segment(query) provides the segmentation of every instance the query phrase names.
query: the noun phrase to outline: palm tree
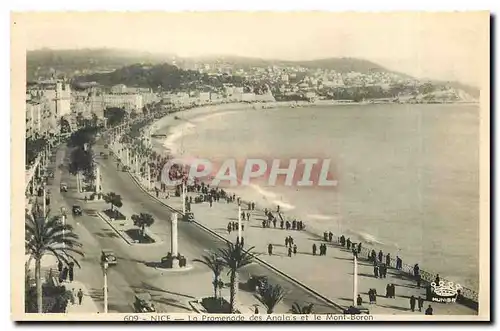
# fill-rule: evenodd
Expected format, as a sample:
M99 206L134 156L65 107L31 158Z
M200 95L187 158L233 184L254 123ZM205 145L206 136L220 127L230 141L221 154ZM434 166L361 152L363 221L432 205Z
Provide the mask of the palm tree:
M202 256L202 259L195 259L192 261L201 263L205 265L212 271L214 275L214 279L212 283L213 284L214 292L214 298L217 298L217 290L220 278L220 276L224 268L224 262L221 258L214 254L209 254L211 255L206 255Z
M259 300L267 309L267 314L272 314L275 307L284 297L285 293L284 289L280 285L276 284L276 285L269 284L264 287L260 287L260 293Z
M313 308L314 304L312 303L302 306L296 302L295 301L290 312L293 314L312 314L313 312Z
M25 247L26 253L30 255L30 259L35 259L35 275L38 313L43 313L41 267L41 260L46 255L54 255L58 260L67 264L73 262L80 267L80 265L74 256L75 255L85 256L80 249L83 245L78 241L79 237L73 231L73 227L68 224L62 224L57 216L50 218L41 211L39 206L35 206L30 214L26 214L25 235Z
M235 300L237 295L238 285L238 273L239 269L253 262L253 255L250 254L250 251L255 248L253 246L245 251L240 245L235 245L227 241L227 247L219 249L219 256L223 261L224 265L229 268L228 274L230 275L230 282L231 286L230 291L230 301L231 313L235 311Z

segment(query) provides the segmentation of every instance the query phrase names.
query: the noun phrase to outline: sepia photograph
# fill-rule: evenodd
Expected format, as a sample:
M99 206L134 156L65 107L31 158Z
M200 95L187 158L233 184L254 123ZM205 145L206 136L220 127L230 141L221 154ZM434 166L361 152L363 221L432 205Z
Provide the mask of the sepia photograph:
M490 13L486 11L454 12L158 12L11 12L11 319L18 321L46 321L211 322L490 321Z

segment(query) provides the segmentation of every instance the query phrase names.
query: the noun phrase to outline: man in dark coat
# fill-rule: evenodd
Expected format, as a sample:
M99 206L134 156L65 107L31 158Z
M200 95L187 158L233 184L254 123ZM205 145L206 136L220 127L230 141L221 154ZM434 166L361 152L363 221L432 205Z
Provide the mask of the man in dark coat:
M82 289L79 289L78 293L77 294L79 305L83 304L82 303L83 298L83 294Z
M379 263L380 262L382 262L383 256L383 252L380 250L378 254Z
M272 255L273 251L273 246L274 245L270 244L268 246L268 254L271 255Z
M424 302L423 298L420 297L422 296L418 296L417 300L418 304L418 308L421 313L423 306Z
M425 315L433 315L433 309L430 304L427 309L425 311Z
M312 247L313 256L317 255L316 254L317 248L316 244L313 244Z
M414 295L413 294L410 298L410 307L413 313L415 310L416 299Z
M363 301L359 293L356 300L357 305L360 306L362 305Z

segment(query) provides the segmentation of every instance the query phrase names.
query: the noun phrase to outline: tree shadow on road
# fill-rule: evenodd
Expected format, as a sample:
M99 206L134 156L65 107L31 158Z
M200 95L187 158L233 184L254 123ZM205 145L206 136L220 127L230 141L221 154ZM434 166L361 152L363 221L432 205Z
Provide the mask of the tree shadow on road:
M379 307L391 309L402 311L410 311L410 309L408 308L400 307L392 305L384 305L378 304L377 306Z
M170 306L183 309L189 312L190 312L193 310L181 304L175 304L179 302L178 301L173 299L166 298L162 298L153 298L152 301L168 306Z
M136 289L154 291L159 292L166 293L183 297L191 299L195 299L196 298L190 295L179 293L170 291L160 288L154 286L144 282L143 283L142 281L141 286L132 286L133 289Z

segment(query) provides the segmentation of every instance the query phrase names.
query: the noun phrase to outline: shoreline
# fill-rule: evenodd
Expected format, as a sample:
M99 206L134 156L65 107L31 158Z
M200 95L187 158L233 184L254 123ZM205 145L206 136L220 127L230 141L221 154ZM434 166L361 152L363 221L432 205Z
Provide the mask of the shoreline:
M167 138L152 138L152 149L157 153L163 156L177 156L174 150L169 149L164 143L176 128L183 123L211 114L215 114L233 111L253 110L253 104L232 103L230 104L214 105L176 111L165 116L152 124L150 129L151 133L159 131L166 134ZM392 251L393 249L361 237L351 230L342 228L341 233L335 233L339 231L332 231L338 236L344 235L353 237L357 242L361 241L366 246L372 248L383 248L383 252L389 252L394 256L398 255ZM300 217L296 219L303 219L308 226L305 230L312 235L322 238L322 230L311 225L310 220L304 217ZM265 203L251 199L257 203L259 209L267 208L274 211L277 205L269 200ZM294 219L294 211L282 207L284 219ZM280 108L288 107L295 102L272 102L273 108ZM229 193L237 193L238 196L242 197L242 202L246 203L248 201L243 199L246 195L235 191L224 189ZM479 290L473 284L467 284L467 286L475 291ZM354 103L344 103L339 105L351 105ZM307 103L307 107L314 104ZM181 119L174 119L177 115ZM403 253L402 258L404 256L404 252L398 252Z

